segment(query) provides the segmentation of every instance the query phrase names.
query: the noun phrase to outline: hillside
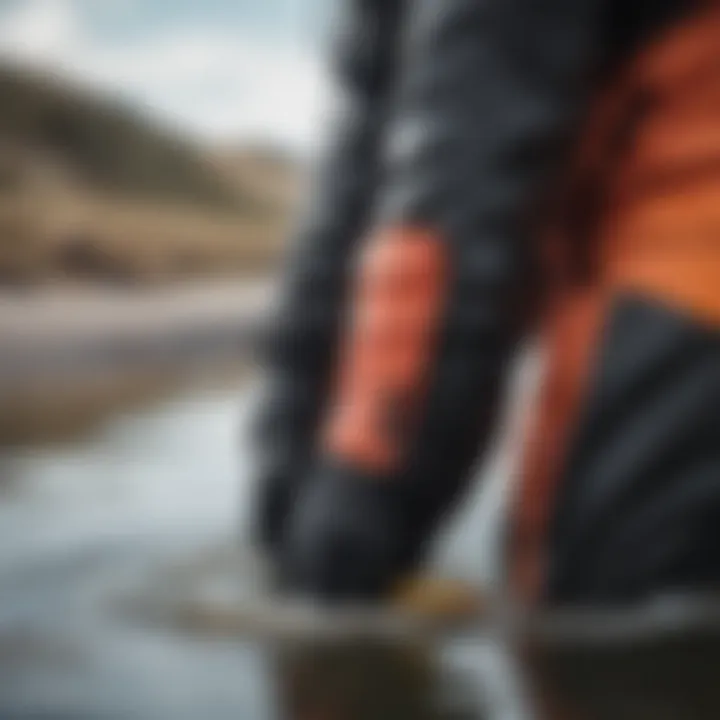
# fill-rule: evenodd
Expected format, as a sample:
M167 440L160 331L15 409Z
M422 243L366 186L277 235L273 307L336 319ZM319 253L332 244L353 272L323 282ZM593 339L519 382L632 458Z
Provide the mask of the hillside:
M256 273L273 267L281 247L286 218L297 188L297 170L289 159L268 152L234 148L226 151L199 147L115 100L94 95L56 80L0 65L0 249L0 283L32 283L63 279L123 282L151 282L221 274Z
M225 146L216 148L209 152L208 157L210 164L233 189L237 193L254 199L265 207L286 209L295 207L299 200L301 185L299 181L300 167L297 160L273 148L263 147Z
M232 192L188 143L116 101L99 97L49 78L8 67L0 67L0 139L4 146L15 146L16 164L21 156L38 158L62 168L80 181L106 191L162 200L176 200L227 208L241 205L243 199Z

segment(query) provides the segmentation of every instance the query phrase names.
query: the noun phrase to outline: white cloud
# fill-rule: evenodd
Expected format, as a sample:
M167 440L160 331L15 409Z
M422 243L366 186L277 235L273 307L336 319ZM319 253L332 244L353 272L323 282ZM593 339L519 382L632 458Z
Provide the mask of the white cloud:
M313 140L327 97L327 84L322 63L309 52L207 28L178 30L133 47L98 51L86 76L102 86L118 87L169 117L183 120L203 133L219 136L248 135L275 136L282 141L301 146Z
M318 137L329 95L329 84L322 61L315 49L289 45L212 25L168 29L138 41L119 44L102 44L93 37L73 0L26 0L0 20L0 54L51 69L102 89L117 92L183 128L214 138L260 138L282 143L303 151L314 144Z
M62 58L73 46L78 39L80 24L75 7L70 0L27 0L11 7L3 16L0 25L0 51L5 55L9 55L28 62L48 64Z

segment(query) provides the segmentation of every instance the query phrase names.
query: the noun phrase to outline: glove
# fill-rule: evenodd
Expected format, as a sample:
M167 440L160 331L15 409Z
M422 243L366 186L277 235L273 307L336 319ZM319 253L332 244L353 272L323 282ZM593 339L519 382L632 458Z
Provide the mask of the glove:
M400 488L361 476L354 470L328 466L311 478L298 498L283 542L282 574L286 589L321 601L344 602L370 601L386 596L400 578L410 571L419 553L413 530L409 525Z
M276 564L289 516L295 503L302 482L307 475L307 449L310 445L309 441L297 428L301 423L293 423L291 429L284 428L284 433L277 432L278 418L282 411L279 400L266 390L261 397L250 428L251 447L255 455L252 461L254 478L251 516L252 520L252 539L257 547Z
M295 483L283 473L278 471L260 479L259 490L255 503L254 514L256 526L254 534L256 543L261 549L271 557L275 557L282 542L283 534L287 518L293 505Z
M270 376L259 386L250 417L248 428L249 448L252 455L249 463L252 468L251 531L253 543L273 562L277 564L279 551L288 519L309 469L309 454L313 444L311 438L313 423L306 413L297 412L298 403L297 398L303 390L299 383L294 383L289 391L288 385Z

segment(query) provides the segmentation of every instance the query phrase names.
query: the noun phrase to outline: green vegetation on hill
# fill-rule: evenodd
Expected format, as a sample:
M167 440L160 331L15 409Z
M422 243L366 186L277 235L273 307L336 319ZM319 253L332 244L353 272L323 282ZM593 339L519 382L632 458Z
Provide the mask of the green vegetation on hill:
M149 283L270 272L282 251L289 216L299 188L297 170L291 159L254 148L213 148L200 146L110 98L68 85L60 80L0 64L0 286L65 281L76 282Z
M116 101L68 86L51 77L42 77L10 66L0 67L0 142L3 146L47 156L67 170L80 181L98 190L151 200L202 204L224 209L247 209L251 203L225 182L192 144Z

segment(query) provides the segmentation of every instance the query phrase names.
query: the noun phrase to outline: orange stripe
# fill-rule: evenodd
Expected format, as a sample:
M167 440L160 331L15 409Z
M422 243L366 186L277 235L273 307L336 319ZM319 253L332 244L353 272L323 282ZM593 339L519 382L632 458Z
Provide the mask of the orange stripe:
M401 464L412 438L424 401L446 294L448 265L443 242L430 231L412 228L398 228L387 231L372 239L361 258L349 332L342 351L338 384L324 436L324 447L332 454L370 472L391 473Z
M597 291L577 290L558 304L546 331L546 350L548 354L545 375L528 438L514 514L510 549L510 582L521 598L531 602L538 600L546 573L548 530L558 485L570 443L573 423L585 391L608 299Z

